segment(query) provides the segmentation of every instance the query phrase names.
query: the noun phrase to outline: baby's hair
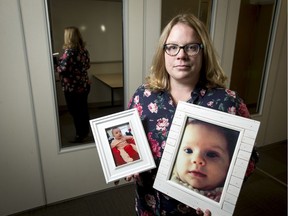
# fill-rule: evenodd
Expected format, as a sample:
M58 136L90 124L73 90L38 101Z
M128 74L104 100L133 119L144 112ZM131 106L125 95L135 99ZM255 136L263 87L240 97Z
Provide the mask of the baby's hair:
M186 126L190 124L197 125L204 125L215 128L215 130L216 130L222 134L225 138L228 144L228 145L229 158L231 162L231 158L232 159L236 144L238 139L239 133L239 132L234 130L223 127L206 122L197 119L189 118L188 118Z
M115 126L117 127L113 127L111 130L111 134L114 136L114 130L119 129L119 127Z

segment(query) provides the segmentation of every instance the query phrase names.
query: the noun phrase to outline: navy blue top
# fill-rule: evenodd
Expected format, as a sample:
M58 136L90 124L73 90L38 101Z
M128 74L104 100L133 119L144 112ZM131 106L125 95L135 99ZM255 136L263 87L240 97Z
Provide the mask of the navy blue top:
M176 200L175 200L153 188L154 181L163 152L174 115L176 107L169 92L163 91L151 92L145 85L141 85L134 94L129 103L129 108L137 108L140 115L147 138L156 164L156 168L152 170L145 172L139 174L139 179L136 180L136 208L138 215L144 216L153 215L196 215L195 210ZM191 94L191 98L187 102L233 114L245 117L250 117L248 109L241 98L235 92L228 89L220 88L207 89L197 86ZM254 159L249 162L254 166Z
M84 48L80 49L65 49L64 53L63 54L59 60L56 70L60 75L62 90L66 92L78 92L76 93L88 92L90 89L90 83L87 70L90 68L90 61L89 52Z

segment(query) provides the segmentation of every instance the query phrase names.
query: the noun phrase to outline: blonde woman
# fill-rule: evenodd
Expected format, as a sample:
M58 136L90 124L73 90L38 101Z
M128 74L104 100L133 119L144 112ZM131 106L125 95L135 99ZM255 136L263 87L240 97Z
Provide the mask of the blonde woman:
M235 92L225 88L225 83L226 77L216 58L216 53L213 47L205 26L198 18L191 14L182 14L173 18L164 29L160 37L159 41L152 64L150 73L147 78L147 82L139 87L134 94L129 104L129 108L137 108L139 112L157 168L160 162L172 121L175 112L179 101L184 101L217 110L245 117L249 117L249 113L245 105L240 97ZM211 215L210 210L196 210L188 207L184 204L154 189L153 184L158 168L135 175L127 177L126 180L135 179L136 187L136 210L138 215L203 215L207 216ZM255 164L254 160L250 160L252 164Z
M76 132L75 139L70 142L74 143L78 143L85 142L88 136L90 128L89 123L89 116L87 100L88 100L88 95L90 91L90 83L87 71L90 66L90 59L88 50L85 48L85 44L78 28L73 26L71 27L66 27L64 30L64 43L63 47L64 51L57 64L56 71L59 72L61 81L62 89L64 93L67 106L70 113L72 115Z

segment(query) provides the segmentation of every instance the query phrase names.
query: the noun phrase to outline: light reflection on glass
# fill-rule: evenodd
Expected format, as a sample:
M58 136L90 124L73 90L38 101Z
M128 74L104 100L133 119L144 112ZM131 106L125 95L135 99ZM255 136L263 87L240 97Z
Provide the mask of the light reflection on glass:
M100 27L102 32L105 32L106 30L106 29L105 25L101 25L101 27Z

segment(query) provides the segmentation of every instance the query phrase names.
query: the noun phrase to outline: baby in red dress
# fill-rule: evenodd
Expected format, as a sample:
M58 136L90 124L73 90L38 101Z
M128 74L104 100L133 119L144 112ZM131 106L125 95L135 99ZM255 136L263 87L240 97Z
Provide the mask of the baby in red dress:
M131 158L130 156L126 150L128 148L124 148L130 145L133 149L134 151L138 153L137 147L136 146L134 142L130 142L130 140L133 140L133 136L127 135L124 136L121 131L120 128L117 127L112 129L112 134L114 137L114 138L111 143L111 146L112 150L115 146L118 149L122 158L126 163L134 161L133 160L132 156Z

